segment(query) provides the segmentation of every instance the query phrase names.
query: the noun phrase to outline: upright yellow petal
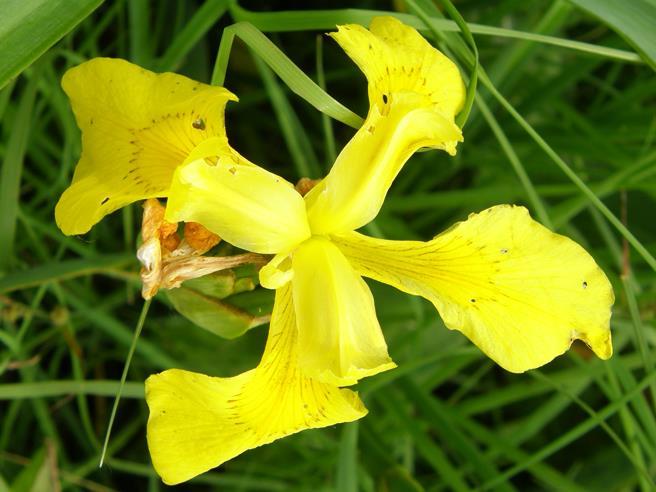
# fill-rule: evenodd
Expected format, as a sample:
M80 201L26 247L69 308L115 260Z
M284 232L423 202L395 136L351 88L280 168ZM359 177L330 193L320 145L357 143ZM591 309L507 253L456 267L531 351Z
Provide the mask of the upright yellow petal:
M366 415L367 411L355 392L319 382L304 375L297 364L299 351L291 291L288 286L277 291L269 336L262 361L256 369L231 378L218 378L176 369L151 376L146 382L146 400L150 409L147 433L149 448L154 467L166 484L178 484L219 465L243 452L305 429L318 428L356 420Z
M364 280L355 272L339 249L326 239L315 237L303 243L292 255L293 277L292 281L294 301L298 323L301 368L309 375L324 382L342 386L355 384L360 379L396 367L388 355L387 348L376 314L372 295Z
M289 249L310 236L304 201L292 185L281 178L259 167L235 165L227 156L219 155L219 161L214 165L209 164L202 158L179 167L172 182L167 205L166 218L169 222L198 222L233 245L254 252L268 254L281 252Z
M151 197L166 196L174 170L200 142L215 136L227 146L224 119L226 101L238 99L224 88L206 85L173 73L156 74L124 60L104 58L95 58L67 71L62 80L62 85L70 100L78 125L82 132L82 155L76 168L72 184L62 195L55 212L58 225L65 234L81 234L86 232L104 216L119 208L137 200Z
M609 322L614 295L608 279L589 254L574 241L552 232L531 219L526 208L502 205L475 214L428 242L379 240L354 233L333 237L336 243L358 271L363 275L392 285L406 292L425 297L434 304L448 328L460 330L499 365L512 372L521 372L543 365L567 350L575 339L583 340L602 359L610 358L612 350Z
M374 18L369 30L357 25L339 26L339 30L331 35L362 70L368 79L370 109L364 124L338 157L329 175L306 196L311 227L316 234L327 234L356 229L373 219L380 209L388 189L408 158L421 147L442 149L454 155L457 142L462 141L462 133L453 120L464 102L464 89L461 77L454 63L433 47L415 30L390 17Z
M338 31L329 34L358 66L367 78L370 105L379 107L382 113L394 102L394 95L407 92L416 94L423 97L422 105L438 111L452 121L455 115L462 107L465 97L465 89L457 68L453 62L430 44L413 28L392 17L376 17L372 21L368 30L361 26L354 24L338 26Z

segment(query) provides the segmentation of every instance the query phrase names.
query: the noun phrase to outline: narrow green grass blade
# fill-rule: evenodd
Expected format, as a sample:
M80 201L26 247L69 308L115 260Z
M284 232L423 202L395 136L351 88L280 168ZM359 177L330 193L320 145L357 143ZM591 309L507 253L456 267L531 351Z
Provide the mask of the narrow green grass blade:
M444 452L424 431L417 421L408 416L404 409L404 399L391 390L384 395L377 394L376 399L391 415L395 416L395 420L402 423L404 428L412 438L414 446L416 446L419 452L439 475L441 479L448 485L449 489L458 492L467 492L471 490L458 471L450 462Z
M656 4L648 0L569 0L574 4L605 23L614 29L634 47L656 71Z
M99 463L99 467L102 468L107 450L112 429L127 376L131 362L133 356L137 345L138 340L145 322L151 302L150 298L144 302L144 303L134 334L133 340L126 358L118 390L116 394L109 421L103 445Z
M588 432L596 426L602 421L608 418L615 413L621 408L632 398L647 387L654 381L656 381L656 374L652 374L641 381L639 385L629 392L624 394L621 398L613 402L569 431L565 433L560 437L533 454L527 459L519 463L482 486L481 490L490 490L521 472L531 465L539 462L566 446Z
M36 286L53 281L63 281L81 276L85 276L122 268L134 262L136 258L131 254L115 254L113 255L100 256L82 259L57 261L40 265L29 270L17 271L0 278L0 293L18 290Z
M643 432L642 431L634 418L634 416L629 407L627 406L619 410L619 416L627 438L632 450L639 462L642 468L645 468L645 462L638 438L638 434ZM608 364L607 369L607 377L609 381L608 388L611 391L610 395L614 400L621 396L621 390L617 378ZM649 482L642 474L639 478L641 486L644 491L650 491Z
M148 0L131 0L127 3L129 18L129 25L130 57L133 62L142 66L148 66L151 59L149 36L150 34L150 10Z
M519 448L511 445L506 439L501 438L496 434L485 426L472 419L466 417L459 412L454 412L454 417L462 428L486 445L492 450L498 450L505 457L516 463L526 461L530 455ZM556 469L543 462L537 462L527 467L527 471L533 475L537 480L551 486L551 490L557 491L578 492L589 492L584 488L575 483L573 479L560 472Z
M246 22L240 22L224 29L216 59L212 79L212 85L224 85L228 61L234 37L237 36L271 68L291 90L320 111L341 122L354 128L359 128L362 123L362 119L325 92L298 67L273 43L261 32L252 25Z
M52 397L63 397L70 395L115 396L121 381L105 380L82 381L72 380L52 380L48 381L27 383L14 383L0 384L0 400L11 400ZM144 398L144 383L126 382L123 388L122 397L136 399Z
M456 123L462 128L465 124L469 116L476 94L477 88L479 61L479 55L477 46L468 25L460 13L455 7L450 0L439 0L447 12L458 26L465 41L466 41L474 56L474 60L473 65L469 74L469 81L466 98L463 108L456 118Z
M615 443L622 452L627 458L633 464L637 471L643 475L644 479L648 481L653 487L656 487L649 474L642 464L640 458L636 456L632 452L609 425L603 420L599 419L599 425ZM530 373L532 376L546 381L553 385L555 389L567 396L573 401L589 415L593 418L598 418L598 414L586 403L577 396L558 384L554 382L547 376L537 370ZM619 410L622 411L625 407L620 407Z
M359 423L356 421L343 425L342 430L338 455L336 477L336 483L335 492L358 492L357 468L358 462L357 454L358 450L358 439Z
M68 295L67 298L70 304L85 320L105 333L120 344L124 346L130 347L133 339L132 331L119 321L96 306L93 306L80 299L75 295ZM142 357L158 369L164 369L179 366L176 360L155 344L146 339L140 341L137 347L137 353L140 353Z
M335 144L335 140L333 128L331 120L326 114L322 113L321 115L322 123L322 128L324 135L324 143L326 147L325 154L325 161L324 170L329 171L337 156L337 152ZM316 36L316 62L317 78L318 84L323 91L326 91L326 87L325 74L323 60L323 36Z
M580 190L589 200L636 250L652 269L656 271L656 259L647 249L613 213L558 154L531 125L497 89L481 66L480 71L480 79L483 84L547 155ZM439 37L440 33L435 28L425 12L412 0L407 1L414 8L431 29L435 37ZM466 46L456 44L450 47L457 49L459 54L471 65L473 65L473 55Z
M423 30L429 30L422 20L413 15L381 10L347 9L300 11L259 12L247 11L234 3L230 8L233 18L238 21L246 21L265 32L283 32L313 30L334 30L336 25L341 24L356 23L368 26L374 16L390 15L413 27ZM557 46L599 56L635 63L642 63L642 59L638 54L627 51L567 39L510 29L472 23L468 23L469 28L473 34L477 34L519 39ZM456 32L460 30L457 24L452 20L431 18L431 27L444 32Z
M2 46L2 63L0 63L0 88L4 87L8 81L18 75L50 47L71 30L101 4L103 0L77 0L72 2L68 0L3 0L2 5L2 15L0 19L0 46Z
M289 485L283 481L251 474L239 473L222 472L207 472L191 480L189 484L205 484L221 488L215 490L236 491L250 491L273 492L280 491L284 492L290 490ZM157 474L150 463L144 464L110 457L107 461L108 466L114 469L135 475L148 477L150 476L157 477Z
M482 70L480 76L481 81L499 102L511 115L549 157L561 170L581 191L589 200L636 250L653 270L656 271L656 259L638 239L633 234L613 213L585 183L578 175L558 154L533 127L514 107L505 97L500 94Z
M285 93L274 76L271 69L258 57L254 57L254 60L272 104L282 133L299 177L320 178L322 174L314 151L304 128L287 98Z
M21 177L28 138L31 128L38 77L34 76L28 83L21 97L17 110L17 115L11 124L5 121L9 131L9 138L0 173L0 238L2 238L2 246L0 252L0 273L8 267L13 255L21 185Z
M549 228L553 228L553 224L544 204L536 190L526 170L503 130L490 110L484 99L479 96L476 101L481 113L493 132L519 179L526 193L528 199L536 213L539 221Z
M177 34L162 56L157 62L156 65L159 71L172 71L178 68L184 58L202 38L206 35L209 30L224 14L227 10L228 0L208 0L201 5L190 20L185 24L183 29Z
M644 365L644 369L648 375L654 374L654 359L650 349L645 338L645 328L642 321L636 296L631 280L631 276L627 274L621 277L625 293L634 331L634 342L637 346ZM656 384L650 385L651 401L654 402L656 397ZM656 408L656 404L652 402L652 407Z
M467 436L456 426L450 412L445 405L438 400L430 397L418 388L416 384L408 377L403 377L401 386L409 400L414 402L420 411L424 415L438 435L445 441L458 453L462 464L471 463L474 471L480 479L479 483L490 480L499 475L499 471L489 462L484 458L480 452ZM517 490L506 482L497 486L498 491L512 491Z

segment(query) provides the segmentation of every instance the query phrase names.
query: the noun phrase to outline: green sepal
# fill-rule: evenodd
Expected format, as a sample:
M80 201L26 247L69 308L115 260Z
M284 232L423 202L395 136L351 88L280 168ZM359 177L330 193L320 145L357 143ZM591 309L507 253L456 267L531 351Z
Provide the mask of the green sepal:
M193 323L223 338L232 339L240 336L250 329L269 322L272 304L267 297L263 297L255 289L257 285L257 269L248 265L237 269L218 272L202 277L184 282L181 287L166 291L169 300L174 308L183 316Z

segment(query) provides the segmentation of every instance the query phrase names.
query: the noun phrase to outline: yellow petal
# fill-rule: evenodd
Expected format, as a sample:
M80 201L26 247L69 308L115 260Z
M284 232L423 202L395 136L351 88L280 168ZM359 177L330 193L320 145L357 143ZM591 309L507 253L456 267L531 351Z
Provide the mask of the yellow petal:
M384 116L376 106L372 107L363 126L342 150L328 176L312 189L305 197L311 228L315 234L327 234L354 230L368 223L376 216L384 201L387 191L409 157L421 147L433 146L447 149L444 139L462 140L459 128L439 113L422 108L416 109L413 102L415 98L409 94L400 94L397 101Z
M70 100L78 125L82 132L82 155L76 168L72 184L64 193L57 205L55 214L58 225L65 234L81 234L86 232L104 216L125 205L143 198L166 196L173 172L195 146L208 138L217 137L227 146L224 119L226 101L238 99L224 88L206 85L172 73L156 74L121 59L96 58L69 70L62 79L62 85Z
M238 166L220 154L216 165L209 165L203 158L179 167L172 182L167 205L166 218L169 222L197 222L235 246L257 253L273 254L289 249L310 236L304 201L292 185L281 178L257 166Z
M306 195L311 227L316 234L343 232L361 227L376 216L393 181L409 157L421 147L442 149L454 156L457 142L462 141L461 131L454 122L454 116L463 104L465 91L462 80L455 64L427 42L417 31L390 17L378 17L373 20L369 30L357 25L339 26L338 32L330 34L363 71L368 80L370 107L365 123L340 154L328 177Z
M542 365L568 350L574 338L582 340L603 360L613 355L609 322L614 295L608 279L589 254L574 241L552 232L531 219L526 208L502 205L475 214L428 242L379 240L352 233L333 238L360 274L392 285L406 292L425 297L434 304L448 328L460 330L499 365L512 372L522 372Z
M430 44L413 28L392 17L377 17L372 20L369 30L355 24L338 26L338 31L330 34L367 77L370 106L378 106L383 113L386 107L394 102L394 94L409 92L422 96L423 105L440 112L451 121L463 105L465 97L465 88L457 68L453 62Z
M305 376L298 367L298 344L291 290L288 286L277 291L269 336L262 361L256 369L231 378L218 378L175 369L151 376L146 382L146 398L150 411L147 433L149 447L154 467L166 484L178 484L219 465L243 452L305 429L318 428L356 420L366 415L367 411L355 392L318 382Z
M342 386L355 384L359 379L396 367L388 355L387 348L376 314L372 295L364 280L355 272L339 249L326 239L314 237L301 245L293 254L292 261L293 277L292 281L294 301L298 323L301 368L309 375L324 382Z

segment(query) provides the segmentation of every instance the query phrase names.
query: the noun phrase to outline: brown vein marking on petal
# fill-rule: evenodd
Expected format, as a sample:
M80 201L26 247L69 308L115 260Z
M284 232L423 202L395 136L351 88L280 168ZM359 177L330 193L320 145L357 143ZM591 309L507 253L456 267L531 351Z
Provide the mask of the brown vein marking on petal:
M197 254L202 254L209 250L221 241L221 238L217 235L213 233L199 223L193 222L186 222L184 228L184 237L186 241L192 248L196 250Z
M312 179L304 177L299 180L295 186L295 188L301 196L304 196L322 180L318 179Z

